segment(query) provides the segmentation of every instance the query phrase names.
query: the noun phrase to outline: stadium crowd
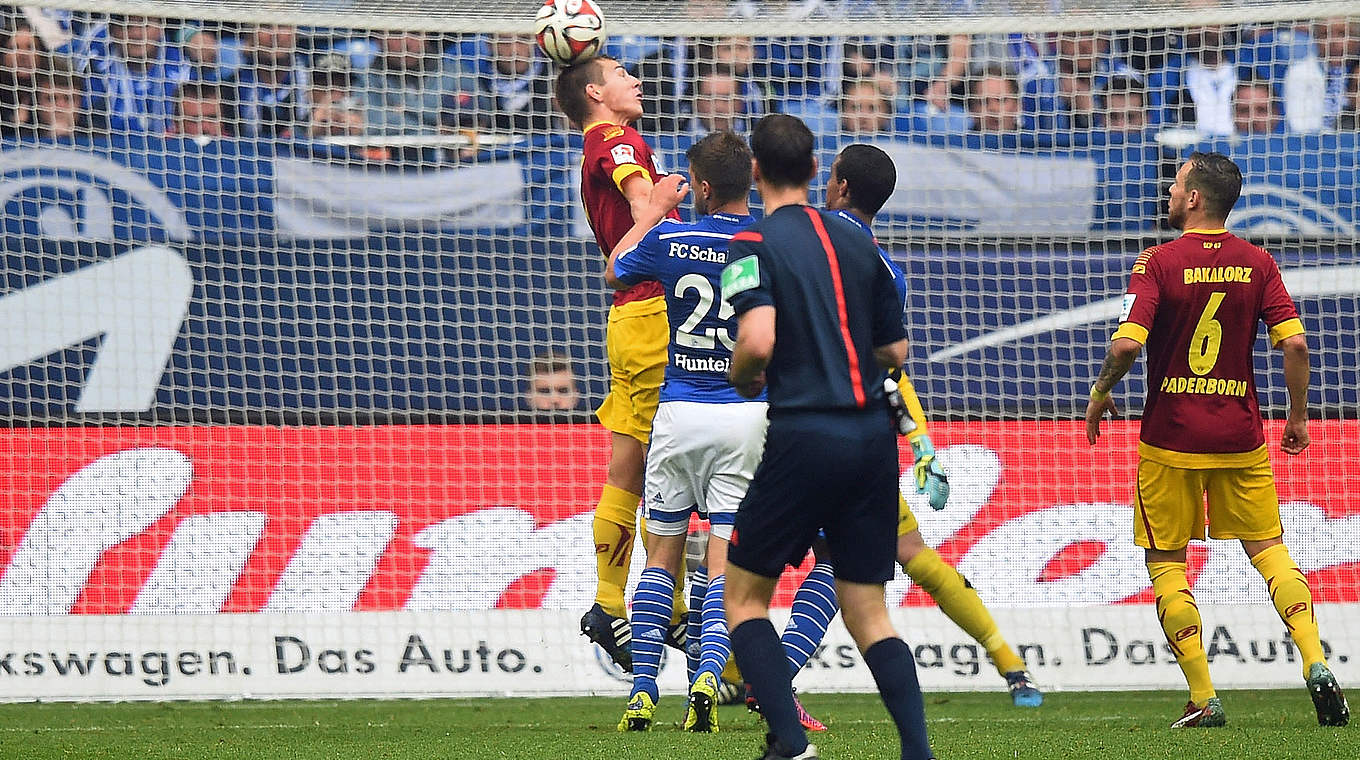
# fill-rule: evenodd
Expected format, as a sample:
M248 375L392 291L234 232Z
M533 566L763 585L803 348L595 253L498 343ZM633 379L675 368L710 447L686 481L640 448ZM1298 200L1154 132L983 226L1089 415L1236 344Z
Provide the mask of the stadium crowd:
M697 38L614 37L606 50L631 67L644 83L648 115L640 126L644 134L701 135L720 128L743 132L765 112L800 115L819 134L880 135L987 133L1025 135L1033 145L1063 145L1100 132L1108 142L1175 129L1200 137L1356 130L1360 65L1360 18L1330 18L1295 24L1213 25L1174 29L913 37ZM281 24L241 25L0 6L0 135L56 140L120 130L207 140L235 136L271 139L464 135L472 145L481 135L519 135L566 129L552 107L553 66L526 35L445 35L304 28ZM828 15L853 3L791 3L789 13ZM697 9L740 15L746 4L694 0ZM380 148L362 156L379 159L395 155Z

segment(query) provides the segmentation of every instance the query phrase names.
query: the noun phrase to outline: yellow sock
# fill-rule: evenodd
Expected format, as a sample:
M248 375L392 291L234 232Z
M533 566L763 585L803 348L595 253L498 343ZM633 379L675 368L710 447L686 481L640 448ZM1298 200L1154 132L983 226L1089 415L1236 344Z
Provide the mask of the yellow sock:
M1196 604L1190 591L1184 562L1149 562L1147 566L1156 598L1157 613L1163 630L1189 685L1191 701L1200 707L1216 694L1209 673L1207 656L1202 643L1202 621Z
M603 488L592 522L598 581L595 600L606 612L617 617L626 617L625 590L635 536L637 513L640 496L607 484Z
M1001 674L1026 669L1025 664L1002 637L994 620L976 592L961 574L941 558L935 550L927 547L902 566L911 579L931 596L946 615L983 646Z
M721 678L729 683L744 684L744 679L736 663L735 657L729 657L725 666L721 674Z
M673 597L672 615L670 623L673 625L684 619L688 611L684 579L682 570L682 576L677 580Z
M1325 662L1310 589L1305 577L1291 557L1285 545L1279 544L1266 549L1252 558L1252 564L1264 578L1272 601L1280 617L1287 627L1301 656L1305 678L1311 664Z

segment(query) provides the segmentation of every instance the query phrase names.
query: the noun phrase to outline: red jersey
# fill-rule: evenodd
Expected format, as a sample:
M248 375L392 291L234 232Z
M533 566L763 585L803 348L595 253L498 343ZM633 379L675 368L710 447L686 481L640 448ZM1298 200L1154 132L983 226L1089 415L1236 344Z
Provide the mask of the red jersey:
M588 221L606 258L634 224L630 206L621 189L624 181L635 173L645 173L654 184L664 176L652 150L637 131L631 127L599 121L585 129L581 193ZM615 291L613 304L617 305L662 296L664 291L657 281L645 281L628 289ZM673 211L669 218L680 219L679 215Z
M1116 337L1134 338L1147 346L1147 399L1141 426L1140 455L1170 466L1189 468L1244 466L1266 456L1254 376L1253 349L1260 319L1266 323L1272 344L1304 331L1295 306L1282 281L1278 267L1268 252L1222 230L1187 230L1180 239L1144 250L1134 264Z

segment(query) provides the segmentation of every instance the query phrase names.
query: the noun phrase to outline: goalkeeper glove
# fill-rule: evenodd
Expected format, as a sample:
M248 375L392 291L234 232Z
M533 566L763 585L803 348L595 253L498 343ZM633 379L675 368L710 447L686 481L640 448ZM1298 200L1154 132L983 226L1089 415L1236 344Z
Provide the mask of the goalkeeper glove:
M900 369L889 370L884 380L884 388L895 428L900 435L908 435L917 429L917 424L910 414L900 391L898 381L902 374Z
M928 435L921 435L911 441L915 462L913 470L918 493L926 494L931 508L938 511L945 507L950 493L948 478L936 456L932 441Z

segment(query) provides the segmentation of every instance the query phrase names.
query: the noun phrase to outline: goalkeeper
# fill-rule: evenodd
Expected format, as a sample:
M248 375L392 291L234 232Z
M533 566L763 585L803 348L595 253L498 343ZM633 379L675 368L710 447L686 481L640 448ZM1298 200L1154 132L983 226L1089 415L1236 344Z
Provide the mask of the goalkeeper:
M1002 636L994 620L969 582L924 542L916 518L899 494L897 559L909 577L935 600L940 610L983 646L1007 684L1014 706L1036 707L1042 704L1042 694L1035 685L1022 660ZM827 193L827 207L873 236L870 223L896 187L896 170L890 157L880 149L864 143L846 146L833 161ZM837 609L831 565L818 554L817 562L795 596L788 625L780 639L795 675L814 653ZM895 372L885 383L901 432L908 437L915 458L914 473L917 491L926 495L933 510L943 509L949 497L949 481L935 454L922 407L908 376ZM904 275L882 248L879 253L893 274L899 297L905 306L906 288ZM803 724L814 731L815 719L807 717ZM757 708L748 696L748 705Z

